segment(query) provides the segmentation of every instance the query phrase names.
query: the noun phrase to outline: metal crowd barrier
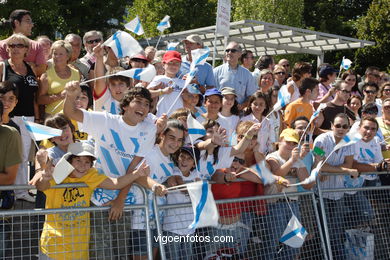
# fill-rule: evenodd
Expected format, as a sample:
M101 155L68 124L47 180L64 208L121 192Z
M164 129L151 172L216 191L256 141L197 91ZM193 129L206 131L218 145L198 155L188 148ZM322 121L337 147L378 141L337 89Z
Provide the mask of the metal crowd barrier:
M390 251L389 243L390 239L390 186L376 186L357 188L322 188L317 184L314 192L310 191L232 199L217 200L216 202L220 215L220 224L216 227L202 227L190 233L187 228L193 219L191 203L157 205L159 204L154 202L154 209L149 208L147 204L126 206L121 221L107 221L109 207L70 208L56 209L34 209L0 210L0 243L0 259L38 259L40 252L40 237L45 216L56 214L81 214L88 213L90 218L90 238L87 242L89 249L88 259L126 259L139 258L147 252L148 259L153 259L153 248L159 248L160 259L301 259L389 259ZM308 233L302 248L292 248L279 241L293 213ZM146 217L146 231L131 228L142 220L133 217L136 210L141 211L142 216L148 216L150 210L154 210L155 220L155 225ZM68 255L77 256L80 239L76 237L66 246L67 250L57 252L59 256ZM0 190L21 189L31 189L31 186L0 186ZM57 188L75 187L75 185L61 184ZM145 202L147 195L144 189ZM341 197L333 196L342 193ZM336 174L321 174L331 176ZM82 186L86 184L76 184Z

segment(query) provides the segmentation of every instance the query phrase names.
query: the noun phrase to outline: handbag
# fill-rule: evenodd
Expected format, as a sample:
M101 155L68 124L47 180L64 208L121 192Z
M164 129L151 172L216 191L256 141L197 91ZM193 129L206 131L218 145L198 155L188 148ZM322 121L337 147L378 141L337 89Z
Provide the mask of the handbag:
M364 231L359 229L350 229L346 231L346 236L345 247L347 256L346 257L347 260L374 260L374 234L369 232Z

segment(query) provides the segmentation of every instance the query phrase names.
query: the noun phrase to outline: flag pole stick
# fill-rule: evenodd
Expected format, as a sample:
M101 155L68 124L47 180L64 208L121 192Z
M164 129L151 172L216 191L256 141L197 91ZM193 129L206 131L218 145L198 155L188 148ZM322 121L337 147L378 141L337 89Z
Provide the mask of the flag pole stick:
M60 101L50 112L50 113L54 113L52 112L54 111L60 106L64 103L64 99Z
M237 177L247 172L250 172L250 169L248 168L240 172L235 175Z
M166 113L168 115L171 111L173 107L178 100L181 96L182 93L186 87L187 86L183 87L179 94L178 95L175 99L171 106L169 108Z
M155 48L157 49L158 46L163 34L163 32L161 32L161 33L158 40Z
M147 37L146 33L144 31L144 35L147 42L148 46L150 46L150 44Z

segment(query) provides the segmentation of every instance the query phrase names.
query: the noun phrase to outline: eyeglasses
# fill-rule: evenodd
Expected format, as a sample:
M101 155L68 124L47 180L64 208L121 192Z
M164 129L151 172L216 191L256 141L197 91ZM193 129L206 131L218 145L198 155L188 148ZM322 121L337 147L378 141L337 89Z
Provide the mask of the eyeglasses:
M375 94L378 92L371 90L364 90L365 93L370 94Z
M101 39L93 39L95 40L91 40L85 41L89 44L97 43L101 42Z
M384 106L383 109L388 111L389 109L390 111L390 106Z
M7 46L10 48L20 48L18 49L25 48L29 47L23 44L8 44Z
M273 74L283 75L287 74L283 71L278 71L280 72L276 72Z
M233 162L237 162L242 165L246 164L245 163L245 159L237 158L239 157L234 157Z
M347 89L343 89L340 91L346 94L351 94L351 91L345 90Z
M338 124L334 125L335 128L338 128L349 129L349 125L345 124L344 125Z
M227 53L232 52L230 53L235 53L239 51L236 49L226 49L225 52Z

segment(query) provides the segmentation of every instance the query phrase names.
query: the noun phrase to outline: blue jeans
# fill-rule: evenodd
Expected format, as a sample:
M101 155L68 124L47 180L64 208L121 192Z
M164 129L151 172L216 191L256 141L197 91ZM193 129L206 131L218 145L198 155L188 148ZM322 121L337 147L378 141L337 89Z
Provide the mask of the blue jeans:
M265 247L264 249L266 258L270 260L277 259L282 259L291 260L295 259L298 253L299 253L299 249L290 247L286 245L279 242L280 238L281 238L286 227L292 216L292 213L287 203L288 202L280 201L279 202L267 204L267 214L265 218L266 233L268 236L265 242ZM293 201L289 203L295 216L300 220L300 214L298 202Z
M344 194L346 210L346 223L349 224L347 228L354 228L361 225L369 223L374 217L374 212L369 201L362 191L360 191L354 194Z

